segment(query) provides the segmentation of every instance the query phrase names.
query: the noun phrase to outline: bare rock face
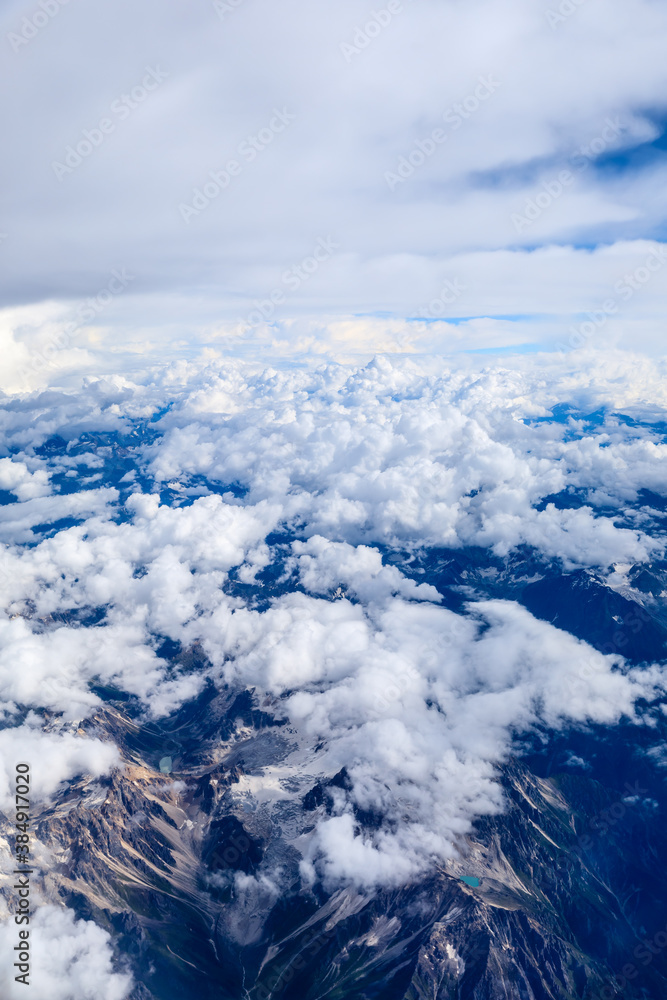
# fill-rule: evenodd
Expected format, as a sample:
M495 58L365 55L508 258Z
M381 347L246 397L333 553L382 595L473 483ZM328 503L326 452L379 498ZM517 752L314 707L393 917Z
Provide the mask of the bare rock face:
M327 810L330 795L346 783L346 774L325 775L305 790L289 772L291 758L301 752L290 729L258 711L248 694L210 691L162 730L142 725L111 704L88 724L90 732L115 740L126 763L108 779L74 781L39 818L38 837L52 861L45 888L83 916L107 929L136 982L130 1000L170 1000L183 997L304 1000L351 997L378 1000L539 1000L568 998L633 997L667 995L667 973L663 954L655 954L645 968L635 956L648 918L629 903L632 878L655 879L657 901L663 881L643 818L627 804L625 817L602 831L600 818L614 800L604 786L589 776L537 777L527 760L507 762L500 775L507 801L506 813L478 822L475 835L462 842L462 856L399 889L370 891L303 883L297 842ZM289 799L253 795L248 789L282 781L296 793ZM621 969L630 963L638 967L637 983L626 977L620 994ZM634 874L626 869L629 836L637 845Z

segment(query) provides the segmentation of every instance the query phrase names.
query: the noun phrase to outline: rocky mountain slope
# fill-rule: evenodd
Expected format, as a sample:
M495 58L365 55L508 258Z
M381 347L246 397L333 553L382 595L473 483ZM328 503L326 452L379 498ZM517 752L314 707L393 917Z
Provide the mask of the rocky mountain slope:
M39 818L38 836L52 858L45 891L111 932L119 955L135 976L135 1000L172 1000L184 996L246 998L376 998L385 1000L476 1000L664 996L667 990L667 956L653 953L640 943L663 929L664 878L657 852L664 845L646 785L657 780L646 765L635 785L607 765L607 784L571 769L540 778L550 762L542 747L502 766L501 777L508 807L503 815L484 819L462 844L465 854L401 889L361 892L351 887L306 885L299 872L299 847L318 814L326 812L347 775L322 775L319 783L299 789L299 763L304 753L317 756L318 749L301 747L295 733L258 709L250 692L210 691L159 727L135 722L117 701L85 723L89 734L114 739L123 749L125 768L107 779L74 781ZM603 762L607 751L603 732L580 734L589 754ZM359 823L371 826L379 817L359 815ZM270 793L282 787L291 792L285 798Z

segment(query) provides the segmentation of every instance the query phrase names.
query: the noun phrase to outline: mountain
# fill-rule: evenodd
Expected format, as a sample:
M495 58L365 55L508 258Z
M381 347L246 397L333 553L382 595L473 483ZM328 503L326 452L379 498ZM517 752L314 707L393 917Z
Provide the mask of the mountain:
M650 793L661 794L663 782L654 769L627 767L635 740L629 729L624 754L615 735L616 757L627 760L625 772L608 759L609 734L580 733L581 749L596 762L588 773L576 766L542 777L549 751L510 760L499 769L508 808L501 816L485 819L465 841L465 854L400 889L365 891L302 885L294 842L329 807L332 791L345 784L345 775L325 776L298 800L268 804L238 792L241 780L259 776L280 782L296 752L292 732L253 709L251 697L209 692L158 728L139 726L116 704L94 715L87 725L89 732L111 738L122 748L127 768L106 779L72 781L40 819L39 838L53 853L52 885L78 916L106 927L137 981L132 997L171 1000L180 997L265 997L461 998L489 1000L508 995L537 1000L547 997L598 997L628 965L635 965L641 990L629 978L618 996L662 996L667 988L667 952L646 948L663 929L666 876L660 860L667 836ZM261 887L261 875L280 870L280 892ZM250 899L237 891L245 876L256 881ZM172 753L170 773L159 770L167 749Z

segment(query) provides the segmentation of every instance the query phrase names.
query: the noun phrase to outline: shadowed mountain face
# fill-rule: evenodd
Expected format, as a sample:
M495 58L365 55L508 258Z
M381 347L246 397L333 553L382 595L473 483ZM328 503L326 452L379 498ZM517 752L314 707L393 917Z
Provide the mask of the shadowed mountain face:
M667 572L663 540L664 505L652 464L659 431L632 424L633 448L625 442L626 425L600 411L570 424L566 413L532 425L502 418L496 440L455 411L423 442L424 413L412 413L424 390L387 395L371 366L363 377L344 385L346 411L330 420L311 395L277 390L276 410L260 432L265 400L250 417L186 411L135 404L140 415L117 428L117 413L76 414L28 445L19 423L0 507L0 529L7 539L2 643L21 683L5 681L6 726L34 762L53 759L56 778L34 799L35 836L44 865L43 899L107 934L110 976L131 973L131 1000L344 1000L658 1000L667 994L667 954L664 712ZM636 489L632 468L614 496L617 473L645 445L640 472L652 488ZM586 466L595 447L602 483L564 472ZM414 463L426 448L433 450L424 474ZM362 403L374 377L373 406Z
M664 806L663 779L633 726L609 738L604 731L586 731L552 746L547 739L499 769L507 810L499 817L483 819L464 843L463 855L400 889L370 891L302 884L294 835L310 828L348 781L344 772L321 778L300 799L266 804L239 790L243 780L274 775L278 782L295 749L289 729L252 708L252 696L210 691L158 727L136 725L116 703L90 719L90 730L111 737L125 751L126 771L96 782L75 781L40 819L39 837L59 859L52 876L66 905L109 930L138 982L132 997L171 1000L182 996L276 998L360 997L396 1000L576 997L661 997L667 989L667 950L657 947L666 923L664 904L667 880L660 858L667 849L667 834L660 818ZM173 771L165 775L157 765L169 750Z
M521 601L536 617L546 620L584 640L604 653L619 653L634 663L664 661L667 648L667 628L663 621L664 613L656 612L652 617L641 605L606 587L592 575L582 571L564 576L550 576L526 586L521 595ZM658 587L662 590L662 585L658 577L646 571L636 578L635 586Z

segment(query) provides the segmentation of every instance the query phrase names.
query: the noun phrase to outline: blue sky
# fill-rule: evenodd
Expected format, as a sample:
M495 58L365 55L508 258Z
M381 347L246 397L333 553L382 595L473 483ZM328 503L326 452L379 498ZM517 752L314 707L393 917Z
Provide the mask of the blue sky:
M2 126L6 149L2 163L0 327L8 385L56 340L49 366L64 369L131 365L131 358L238 352L360 354L381 350L441 353L515 348L571 349L572 329L618 294L614 287L639 269L665 236L666 7L651 0L585 0L577 6L530 0L405 0L382 6L347 0L332 5L244 0L237 4L69 3L12 1L3 5ZM667 270L660 265L584 344L662 353L662 306ZM466 286L459 296L422 315L448 281ZM332 246L328 255L313 256L322 240Z

